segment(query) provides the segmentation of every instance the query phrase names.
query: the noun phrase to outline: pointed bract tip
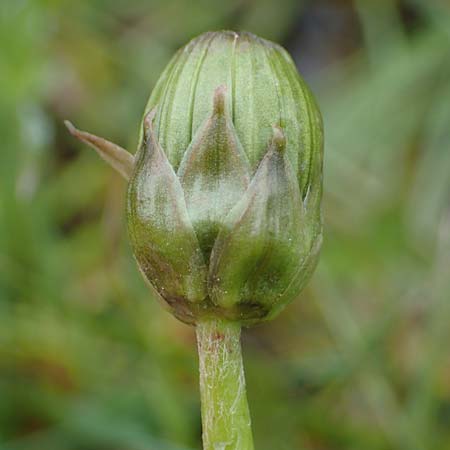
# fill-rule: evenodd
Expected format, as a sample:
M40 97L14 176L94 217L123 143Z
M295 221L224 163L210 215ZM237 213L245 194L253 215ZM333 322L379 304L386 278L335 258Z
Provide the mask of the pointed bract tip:
M148 139L148 138L153 132L153 123L156 113L156 107L152 109L145 115L143 123L144 133L145 138Z
M283 153L286 147L286 140L285 135L281 127L276 125L272 127L273 130L272 143L277 150Z
M64 124L70 133L70 134L75 135L77 134L77 130L75 126L68 120L64 120Z
M226 93L227 89L225 85L220 85L215 89L214 93L213 108L215 113L218 114L223 114L225 110L225 101Z
M129 180L134 166L134 156L121 147L105 139L87 132L78 129L69 121L65 119L64 123L71 135L78 139L80 141L94 149L95 149L100 156L126 179Z

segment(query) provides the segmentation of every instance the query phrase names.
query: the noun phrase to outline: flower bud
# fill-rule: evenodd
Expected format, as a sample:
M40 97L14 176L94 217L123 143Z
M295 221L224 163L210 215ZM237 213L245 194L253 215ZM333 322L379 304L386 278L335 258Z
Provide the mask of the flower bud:
M193 323L204 317L222 317L249 325L270 319L299 294L315 267L322 239L322 222L321 215L323 138L320 112L311 93L298 73L288 53L279 46L250 34L226 32L204 33L178 51L161 76L146 107L138 151L129 170L129 160L123 156L126 166L116 163L129 177L127 204L128 229L135 257L143 274L176 316L184 322ZM79 138L99 149L91 135L79 133ZM106 160L115 158L101 154Z

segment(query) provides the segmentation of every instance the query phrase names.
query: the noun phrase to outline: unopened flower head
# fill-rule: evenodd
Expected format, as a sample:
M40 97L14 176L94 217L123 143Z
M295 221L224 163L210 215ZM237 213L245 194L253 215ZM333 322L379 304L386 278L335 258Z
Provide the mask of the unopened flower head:
M322 239L321 209L323 140L321 115L314 99L287 52L280 46L247 33L223 32L204 33L178 51L162 74L150 98L144 115L138 152L134 157L119 147L69 126L72 133L98 150L100 154L129 180L127 200L127 222L134 254L142 273L177 318L188 323L194 323L203 318L214 317L232 320L248 325L270 319L299 294L315 267Z
M249 324L269 319L299 293L315 266L321 242L322 141L322 123L318 107L287 52L279 46L248 33L218 32L203 34L178 51L163 73L148 102L139 151L129 185L127 205L129 231L136 259L143 273L179 319L193 323L201 316L219 316Z

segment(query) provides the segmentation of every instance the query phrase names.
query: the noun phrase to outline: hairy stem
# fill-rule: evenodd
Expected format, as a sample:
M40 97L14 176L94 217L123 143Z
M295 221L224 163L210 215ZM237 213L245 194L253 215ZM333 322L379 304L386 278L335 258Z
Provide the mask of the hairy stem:
M240 337L241 328L240 324L218 319L210 319L198 323L196 328L200 367L200 385L204 450L254 450L251 426L251 422L246 395L245 379L242 359Z

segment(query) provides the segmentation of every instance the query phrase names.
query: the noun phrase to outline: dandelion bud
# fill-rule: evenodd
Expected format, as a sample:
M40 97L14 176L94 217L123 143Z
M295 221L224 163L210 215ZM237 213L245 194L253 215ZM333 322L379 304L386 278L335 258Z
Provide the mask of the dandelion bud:
M224 31L202 34L178 51L161 76L146 107L138 151L128 172L127 219L130 238L137 262L143 274L178 319L193 324L202 318L215 317L236 321L248 325L270 319L299 294L315 267L322 239L321 209L323 140L321 115L314 99L287 52L280 46L250 34Z

